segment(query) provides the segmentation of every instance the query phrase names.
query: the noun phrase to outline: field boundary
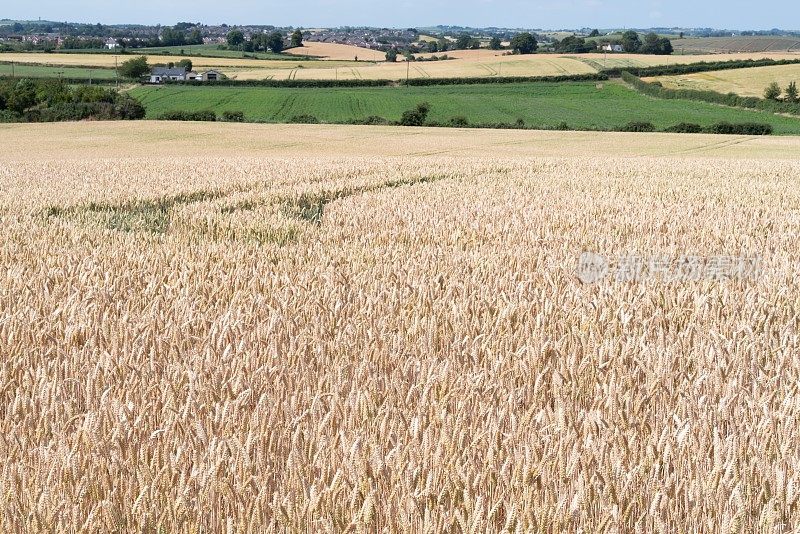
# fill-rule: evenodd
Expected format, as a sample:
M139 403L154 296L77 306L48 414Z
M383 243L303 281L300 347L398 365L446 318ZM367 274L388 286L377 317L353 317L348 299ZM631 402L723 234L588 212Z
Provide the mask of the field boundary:
M649 83L628 72L622 72L622 79L636 90L649 96L664 99L677 99L697 101L728 106L735 108L742 108L764 112L788 114L794 117L800 117L800 103L793 103L742 96L733 93L725 94L709 90L675 89L666 88L656 83Z

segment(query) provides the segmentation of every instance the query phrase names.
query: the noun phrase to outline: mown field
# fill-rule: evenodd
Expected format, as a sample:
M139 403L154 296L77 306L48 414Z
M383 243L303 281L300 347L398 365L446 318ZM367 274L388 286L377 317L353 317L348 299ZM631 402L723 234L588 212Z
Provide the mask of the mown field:
M617 83L603 83L600 88L594 83L571 82L567 83L546 83L410 87L298 89L284 88L190 87L139 87L130 92L146 106L148 118L156 118L166 112L175 110L196 111L211 109L220 114L225 111L243 111L248 120L285 122L298 115L312 115L324 122L344 122L378 116L391 120L398 120L403 112L426 100L431 104L430 121L446 122L455 117L463 117L472 123L513 123L520 119L530 126L552 128L564 121L572 128L591 129L612 129L633 121L649 121L661 129L683 122L692 122L706 126L716 122L762 122L772 124L777 134L800 134L800 119L752 111L729 108L698 102L651 99Z
M800 53L800 37L766 36L736 36L734 37L688 38L672 40L673 48L679 53L727 53L750 52L783 52Z
M798 426L800 254L796 246L800 200L798 138L730 139L716 136L505 132L352 127L161 123L0 125L0 260L5 269L0 281L0 481L0 526L4 531L59 532L693 532L780 532L800 523ZM762 255L766 271L751 278L580 282L576 259L587 249L612 257Z
M765 88L772 82L777 82L783 90L791 81L800 82L800 64L787 65L762 67L709 72L672 76L666 76L647 78L647 81L658 81L668 88L679 89L710 90L722 93L732 92L744 96L763 97Z

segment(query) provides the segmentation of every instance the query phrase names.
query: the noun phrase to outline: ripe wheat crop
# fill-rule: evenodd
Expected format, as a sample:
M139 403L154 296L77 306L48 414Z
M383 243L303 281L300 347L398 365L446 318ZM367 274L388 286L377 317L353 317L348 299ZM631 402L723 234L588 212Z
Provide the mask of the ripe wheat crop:
M289 155L215 154L212 138L191 157L176 158L172 149L126 157L126 144L108 144L105 153L54 161L35 154L0 165L0 523L2 531L335 532L787 532L800 522L798 314L800 310L797 234L800 223L799 163L793 160L664 157L534 157L521 152L494 157L437 153L456 132L417 133L417 156L337 156L328 152L320 128L304 127L306 151ZM582 284L575 275L576 260L584 249L609 254L762 254L771 271L754 280ZM286 141L283 127L260 127L260 138L271 145ZM90 143L112 125L74 125ZM30 131L22 127L0 132L5 138Z

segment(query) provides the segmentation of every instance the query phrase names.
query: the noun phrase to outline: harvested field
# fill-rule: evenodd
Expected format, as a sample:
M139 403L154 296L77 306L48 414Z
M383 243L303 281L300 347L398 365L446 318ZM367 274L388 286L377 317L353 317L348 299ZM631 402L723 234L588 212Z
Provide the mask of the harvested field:
M748 96L763 97L765 88L772 82L778 82L781 88L785 89L791 81L800 82L800 64L784 65L699 73L684 75L655 77L645 79L649 81L658 81L668 88L679 89L710 90L725 93L733 92L742 96Z
M739 36L733 37L697 38L673 39L672 43L675 50L679 52L702 53L728 53L751 52L759 53L764 52L783 52L800 53L800 38L796 37L766 36Z
M356 56L361 61L381 61L385 60L385 53L378 50L374 50L348 45L332 43L326 43L310 41L305 41L302 47L289 49L285 51L286 54L304 56L304 55L315 56L327 59L352 61Z
M800 138L736 138L708 136L473 131L358 127L151 123L0 125L0 261L5 268L0 283L0 451L0 527L25 531L380 532L771 532L799 523L798 358L800 165L794 158ZM766 270L759 278L582 283L574 272L579 255L588 249L607 255L763 255Z

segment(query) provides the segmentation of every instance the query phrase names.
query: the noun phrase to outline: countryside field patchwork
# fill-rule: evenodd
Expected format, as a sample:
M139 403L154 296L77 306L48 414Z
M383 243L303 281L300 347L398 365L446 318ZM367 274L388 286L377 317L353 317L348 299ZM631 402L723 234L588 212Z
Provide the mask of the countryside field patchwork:
M775 59L799 59L799 54L776 52L726 54L657 56L634 54L580 54L572 55L538 54L521 56L505 55L503 51L477 50L447 52L457 59L442 61L414 62L408 65L403 61L392 63L384 62L382 53L343 45L328 45L309 43L308 47L288 51L299 54L297 62L291 61L292 55L286 54L280 59L256 59L236 57L200 57L188 55L158 55L159 48L150 49L156 54L148 55L150 64L174 62L183 58L190 58L196 68L214 68L237 80L290 79L376 79L402 80L407 77L416 78L533 76L555 76L590 73L607 68L641 67L658 65L691 63L703 61L721 61L770 58ZM42 65L115 67L115 63L131 59L132 55L90 54L2 53L0 61ZM329 60L306 61L302 54L314 52L318 54L329 54ZM423 58L432 54L420 54ZM360 61L354 61L356 54Z
M0 443L0 528L56 531L493 532L769 532L800 523L799 488L797 325L800 257L795 239L800 223L798 138L733 138L709 136L472 131L434 129L140 122L0 126L0 259L6 270L0 280L0 389L4 398ZM610 256L761 255L766 268L762 276L746 279L582 283L576 275L577 258L587 249Z

